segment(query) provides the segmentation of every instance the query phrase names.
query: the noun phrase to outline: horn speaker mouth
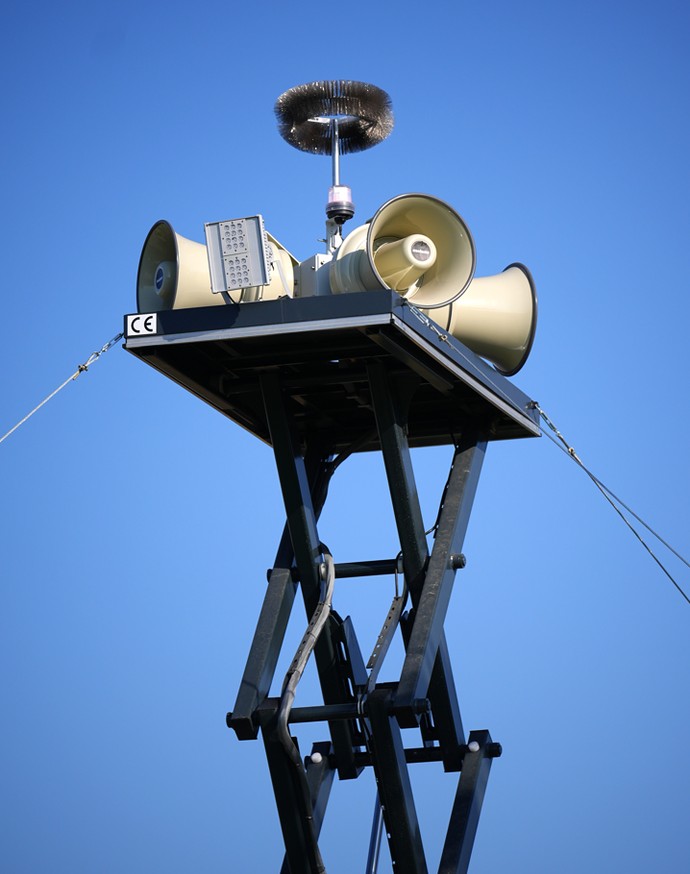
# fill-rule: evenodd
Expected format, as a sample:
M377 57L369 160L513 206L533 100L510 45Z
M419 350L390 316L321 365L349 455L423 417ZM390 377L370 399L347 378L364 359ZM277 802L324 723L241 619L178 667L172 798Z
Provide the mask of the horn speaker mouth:
M147 236L143 246L137 274L137 307L139 312L157 312L168 309L174 308L178 278L178 250L176 236L170 223L164 219L154 224Z
M397 196L386 203L378 210L369 224L367 234L366 251L371 254L371 268L376 278L383 287L394 287L379 269L375 255L381 240L401 240L412 237L428 238L433 244L436 256L433 262L405 291L397 282L395 289L416 306L432 309L450 304L465 291L473 277L476 265L476 251L470 231L461 216L445 202L429 195L411 193Z
M516 268L522 271L528 281L530 289L532 302L532 315L529 333L525 344L524 351L516 365L510 370L504 370L498 367L497 370L505 376L513 376L524 366L531 352L536 333L538 314L538 300L535 281L530 271L525 265L520 262L514 262L505 267L504 272L512 268Z

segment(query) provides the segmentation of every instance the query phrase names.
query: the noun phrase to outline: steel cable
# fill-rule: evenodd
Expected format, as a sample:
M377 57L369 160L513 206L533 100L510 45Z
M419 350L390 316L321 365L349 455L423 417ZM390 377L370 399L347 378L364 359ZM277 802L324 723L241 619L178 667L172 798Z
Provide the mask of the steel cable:
M690 605L690 598L641 535L622 511L621 506L642 525L675 556L690 568L690 563L626 504L620 499L597 477L591 472L577 454L574 448L566 439L539 405L535 401L534 406L545 423L555 436L553 436L546 431L542 431L548 438L583 470L609 503L685 600Z
M76 371L66 379L63 383L44 399L33 409L0 438L0 444L13 433L42 407L63 389L66 385L75 380L84 372L125 335L121 332L96 351L94 351L84 363L79 365Z

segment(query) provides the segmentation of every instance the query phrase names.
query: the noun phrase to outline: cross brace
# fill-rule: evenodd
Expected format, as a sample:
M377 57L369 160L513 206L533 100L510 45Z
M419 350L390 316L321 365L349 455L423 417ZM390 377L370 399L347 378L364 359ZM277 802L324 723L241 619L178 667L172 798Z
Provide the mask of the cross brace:
M467 871L492 760L502 752L486 730L465 736L443 627L457 568L463 565L461 550L488 441L471 421L460 435L436 522L433 549L429 552L406 436L406 410L420 377L393 379L382 362L372 361L367 370L370 400L386 473L399 538L404 578L412 608L401 617L400 603L391 610L380 653L382 659L396 624L400 624L406 653L398 682L376 683L379 664L369 672L365 666L351 621L332 612L315 645L314 654L324 704L292 709L289 723L327 721L331 739L316 745L303 763L294 737L287 751L276 724L281 699L268 697L297 589L301 590L308 621L320 602L325 548L318 535L317 522L326 499L330 476L347 453L333 460L333 450L318 432L307 434L305 445L298 442L280 377L276 372L261 376L261 390L287 518L235 704L226 721L241 740L263 738L286 850L281 874L320 874L327 871L317 842L335 772L342 779L355 779L368 765L374 769L392 862L398 874L427 874L428 870L408 770L409 764L441 760L446 772L461 772L438 874L462 874ZM340 566L340 575L388 572L398 564L394 560ZM419 728L422 746L404 748L402 728Z

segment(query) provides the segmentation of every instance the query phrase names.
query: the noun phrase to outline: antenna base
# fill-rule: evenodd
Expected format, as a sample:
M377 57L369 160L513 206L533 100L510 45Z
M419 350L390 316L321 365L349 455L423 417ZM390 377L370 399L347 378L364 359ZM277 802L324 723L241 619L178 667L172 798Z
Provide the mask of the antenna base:
M345 222L353 217L355 213L355 207L353 202L351 189L347 186L341 185L334 185L329 188L326 209L326 215L328 219L333 220L336 224L341 225Z

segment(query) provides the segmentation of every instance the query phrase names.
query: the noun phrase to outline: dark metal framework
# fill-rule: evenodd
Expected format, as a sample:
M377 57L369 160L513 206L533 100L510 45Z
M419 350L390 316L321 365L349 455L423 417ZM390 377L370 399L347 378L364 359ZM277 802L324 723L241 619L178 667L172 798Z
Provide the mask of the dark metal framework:
M439 760L446 771L460 774L438 874L467 872L492 760L502 752L485 729L465 735L443 626L457 569L463 566L462 547L488 441L538 435L538 421L528 398L454 339L447 337L394 294L378 293L298 301L284 301L158 314L157 334L142 336L129 329L127 348L272 444L287 517L234 708L226 720L240 740L263 738L286 851L282 874L314 874L325 871L317 843L334 777L356 779L365 767L373 767L392 861L398 874L424 874L428 871L408 770L410 765ZM351 620L332 613L313 650L324 704L291 709L289 723L327 722L330 738L315 745L306 760L287 754L276 724L280 700L269 695L297 589L310 619L320 600L324 551L317 529L333 469L352 452L375 449L382 453L400 543L401 563L411 608L402 615L403 597L395 600L375 656L365 666ZM410 456L410 445L455 444L455 452L435 527L434 547L429 551ZM377 682L379 667L396 626L400 625L406 654L398 682ZM397 559L335 566L336 577L388 573L399 565ZM419 729L419 746L405 747L401 730Z

